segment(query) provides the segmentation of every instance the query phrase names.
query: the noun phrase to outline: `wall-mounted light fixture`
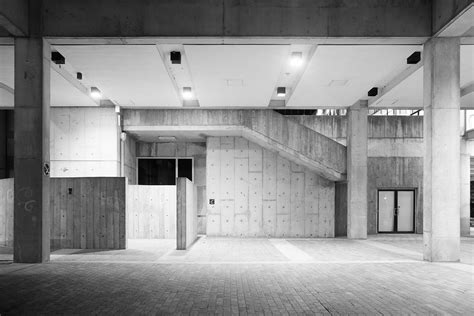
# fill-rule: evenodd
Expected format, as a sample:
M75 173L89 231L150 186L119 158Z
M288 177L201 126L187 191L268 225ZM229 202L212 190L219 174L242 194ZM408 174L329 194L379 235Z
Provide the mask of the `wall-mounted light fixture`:
M277 96L280 97L285 97L286 95L286 87L277 87Z
M290 65L296 67L301 66L303 62L302 53L303 52L292 52L290 59Z
M193 95L191 87L183 87L182 92L182 96L184 100L188 100L192 99Z
M96 87L91 87L91 89L90 94L92 98L96 99L100 99L102 96L101 91Z

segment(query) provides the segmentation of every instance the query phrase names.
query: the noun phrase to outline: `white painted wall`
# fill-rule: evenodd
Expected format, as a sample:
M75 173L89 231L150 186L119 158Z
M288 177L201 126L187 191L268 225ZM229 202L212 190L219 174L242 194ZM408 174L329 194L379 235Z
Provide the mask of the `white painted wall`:
M120 128L117 122L117 115L112 107L103 108L76 108L66 107L64 108L51 108L51 130L50 143L51 177L89 177L120 176L120 153L119 136Z

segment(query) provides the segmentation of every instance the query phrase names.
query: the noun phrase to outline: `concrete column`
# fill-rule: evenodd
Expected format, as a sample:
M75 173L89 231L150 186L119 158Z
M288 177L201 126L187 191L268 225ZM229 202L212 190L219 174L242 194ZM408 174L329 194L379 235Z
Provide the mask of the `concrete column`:
M15 139L14 152L15 175L14 196L14 261L21 263L36 263L48 261L50 252L49 211L49 173L45 169L49 164L49 113L50 99L49 95L50 87L50 48L41 37L15 38L15 96L14 135Z
M428 261L459 261L460 255L460 137L460 122L459 118L460 104L460 50L458 38L433 38L424 45L424 138L425 152L424 156L423 199L423 227L424 259Z
M347 147L347 173L348 177L347 190L347 237L350 239L363 239L367 238L367 161L368 136L367 132L368 120L367 116L368 112L368 102L362 99L348 110Z
M467 148L467 140L462 138L461 143L461 154L460 158L461 174L461 206L460 210L461 224L460 228L461 232L461 236L470 236L470 155Z

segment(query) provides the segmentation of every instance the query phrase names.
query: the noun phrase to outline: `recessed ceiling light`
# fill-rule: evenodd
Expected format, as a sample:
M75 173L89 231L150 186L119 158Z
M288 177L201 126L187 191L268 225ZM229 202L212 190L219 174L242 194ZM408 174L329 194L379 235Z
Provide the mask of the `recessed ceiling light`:
M191 87L183 87L182 94L183 99L188 100L192 99L193 95Z
M368 96L370 97L374 97L378 95L378 88L376 87L371 88L368 92Z
M286 95L286 88L284 87L277 87L277 96L280 97L285 97Z
M292 52L290 60L290 64L295 67L301 66L303 62L302 53L303 52Z
M51 59L54 63L59 65L64 64L65 64L65 57L60 53L56 51L52 51L51 54Z
M90 93L91 97L93 97L95 99L100 99L102 96L101 91L96 87L91 87L91 91Z
M176 139L176 137L172 136L160 136L159 135L158 140L163 141L175 141Z
M349 80L331 80L328 85L328 86L332 87L333 86L343 86L347 85L347 84Z

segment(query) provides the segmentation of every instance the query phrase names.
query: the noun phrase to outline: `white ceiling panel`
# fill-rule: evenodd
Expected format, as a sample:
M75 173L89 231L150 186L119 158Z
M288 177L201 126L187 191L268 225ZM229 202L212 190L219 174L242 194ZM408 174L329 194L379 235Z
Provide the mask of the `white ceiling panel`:
M14 88L14 46L4 46L0 45L0 82L9 86L9 87Z
M181 105L175 89L156 47L152 45L107 45L97 46L60 46L54 47L66 57L66 61L72 65L76 70L82 72L89 82L98 87L105 96L123 107L177 107Z
M285 45L185 45L185 52L195 87L195 93L201 107L259 107L268 106L270 100L284 62L287 61L289 46Z
M80 91L60 75L55 70L51 69L51 106L97 106L97 104L88 96Z
M421 46L349 46L341 45L339 46L318 46L314 55L287 105L297 107L347 107L352 105L358 100L367 96L367 91L373 87L382 86L406 67L406 58L414 52L421 50ZM338 84L331 84L331 82L344 83L344 85Z
M381 107L394 108L398 107L419 108L423 108L423 68L421 68L414 73L389 92L374 104L375 107ZM460 49L460 86L462 87L474 81L474 45L462 45ZM472 93L461 98L461 107L474 107L474 95Z

